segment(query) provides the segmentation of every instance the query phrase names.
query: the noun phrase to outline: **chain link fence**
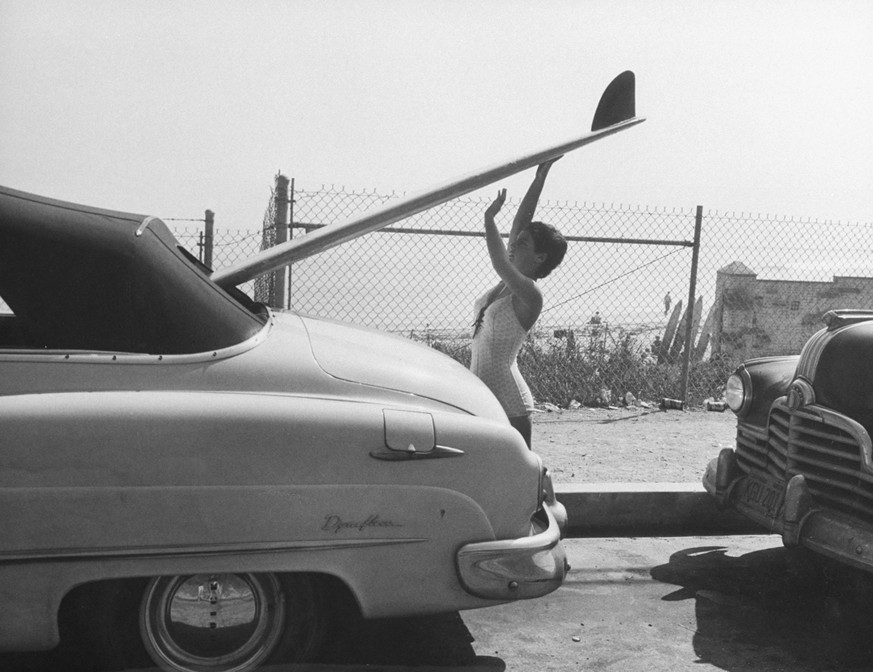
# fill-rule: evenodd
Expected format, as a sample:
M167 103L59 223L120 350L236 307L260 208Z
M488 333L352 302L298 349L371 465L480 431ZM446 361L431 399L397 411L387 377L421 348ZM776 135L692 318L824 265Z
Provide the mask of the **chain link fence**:
M538 402L560 406L656 403L665 398L682 399L692 406L721 396L723 382L737 364L753 356L797 354L808 337L822 326L820 317L831 308L873 308L873 279L869 270L873 244L873 225L694 209L657 209L619 205L541 201L535 217L555 225L568 237L569 249L562 265L540 282L546 298L542 314L518 358L520 367ZM482 216L489 199L460 198L297 263L287 271L287 288L281 306L303 313L343 320L401 334L443 351L465 364L469 363L474 300L496 282L482 233ZM276 222L273 198L265 213L263 232L225 232L215 237L214 267L223 267L274 244L276 227L288 226L290 237L297 237L403 195L329 188L295 191L292 185L290 220ZM269 275L245 288L259 300L275 303ZM509 200L498 219L498 227L507 232L519 200ZM196 231L176 233L196 245ZM700 230L695 260L695 224ZM693 296L694 311L686 310Z
M563 264L541 283L546 299L541 317L520 355L520 365L538 400L564 407L574 403L618 403L629 395L641 400L680 395L681 354L663 346L665 329L687 295L695 211L671 211L570 203L541 203L536 216L560 228L571 244ZM349 321L401 334L440 349L465 364L469 363L473 301L497 281L488 257L481 222L488 199L460 198L412 217L401 223L294 264L288 272L288 291L284 306L300 312ZM292 191L290 237L346 219L354 214L403 195L329 189ZM224 235L215 235L214 266L227 265L253 254L263 236L235 237L238 254L232 257ZM275 239L275 206L269 205L264 217L263 247L269 247ZM259 280L252 290L256 299L272 303L269 284ZM519 201L509 201L498 223L506 231ZM654 378L650 368L669 370L669 375ZM676 298L666 311L664 297L669 293Z
M665 312L664 298L668 292L680 303L687 292L695 211L661 211L571 203L541 203L536 217L557 226L569 240L569 250L562 265L541 282L545 298L543 313L519 356L519 364L537 400L565 407L575 403L617 403L630 393L635 399L657 399L664 395L663 381L653 386L649 368L672 361L670 395L677 395L681 376L680 353L662 352L658 347L675 306ZM482 215L490 200L461 198L416 215L397 225L355 240L292 266L289 305L297 311L342 319L406 335L446 352L466 365L469 361L474 300L499 280L491 267L482 230ZM363 192L301 190L294 193L293 234L333 223L399 195L384 196ZM507 232L519 200L509 200L497 222ZM648 239L651 244L628 243Z

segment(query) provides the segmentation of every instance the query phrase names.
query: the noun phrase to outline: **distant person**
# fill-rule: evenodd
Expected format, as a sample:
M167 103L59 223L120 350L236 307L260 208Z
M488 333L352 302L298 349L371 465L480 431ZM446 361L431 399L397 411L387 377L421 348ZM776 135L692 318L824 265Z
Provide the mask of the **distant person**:
M530 415L533 410L533 397L518 369L517 355L528 333L536 322L542 309L543 296L535 280L545 277L562 261L567 249L566 240L553 226L532 220L548 173L555 159L540 165L532 182L515 215L508 241L508 248L504 245L494 219L504 205L507 190L501 189L492 204L485 210L484 219L487 245L492 265L501 281L477 300L474 307L475 318L470 369L490 388L500 402L512 425L519 431L530 449L532 429Z
M593 314L589 321L590 329L590 336L595 337L600 336L602 319L598 310Z
M664 298L664 317L668 314L672 301L671 296L669 290Z

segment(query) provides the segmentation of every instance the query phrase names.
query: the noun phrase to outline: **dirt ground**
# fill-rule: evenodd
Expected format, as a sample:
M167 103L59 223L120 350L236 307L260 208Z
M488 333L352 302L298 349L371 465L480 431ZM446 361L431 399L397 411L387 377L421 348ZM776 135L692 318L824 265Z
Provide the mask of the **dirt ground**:
M656 408L629 407L616 409L585 408L535 413L533 417L533 449L542 457L556 484L619 482L699 482L707 464L723 447L733 447L736 418L732 411L714 412L700 409L663 411Z

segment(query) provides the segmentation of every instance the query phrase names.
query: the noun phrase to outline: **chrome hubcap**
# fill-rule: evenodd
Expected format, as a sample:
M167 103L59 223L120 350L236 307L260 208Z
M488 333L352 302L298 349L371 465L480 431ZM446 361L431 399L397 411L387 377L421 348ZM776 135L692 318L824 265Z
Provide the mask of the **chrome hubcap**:
M174 670L197 671L240 671L254 668L269 656L281 636L285 613L280 587L273 575L229 574L201 574L192 576L162 577L152 580L144 596L141 611L141 628L144 642L151 656L163 667Z

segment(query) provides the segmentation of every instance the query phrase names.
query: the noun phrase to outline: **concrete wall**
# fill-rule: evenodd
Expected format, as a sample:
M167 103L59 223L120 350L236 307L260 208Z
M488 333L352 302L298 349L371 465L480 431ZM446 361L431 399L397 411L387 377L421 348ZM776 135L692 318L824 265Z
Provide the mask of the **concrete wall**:
M756 273L741 263L736 262L718 271L716 285L715 324L713 330L713 353L721 353L740 358L776 355L797 354L809 337L824 326L820 318L829 310L840 308L860 308L873 309L873 277L834 277L831 282L817 282L774 280L759 280Z

